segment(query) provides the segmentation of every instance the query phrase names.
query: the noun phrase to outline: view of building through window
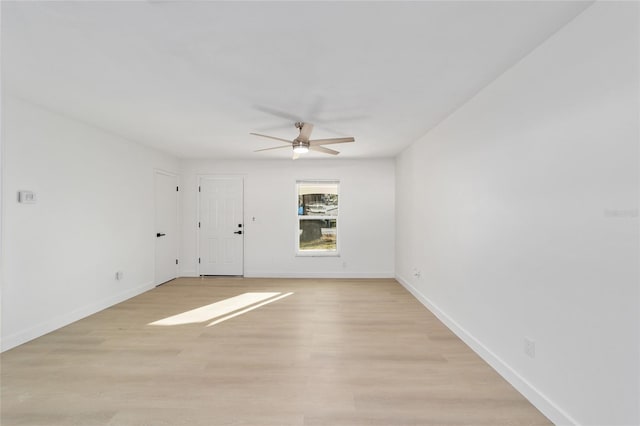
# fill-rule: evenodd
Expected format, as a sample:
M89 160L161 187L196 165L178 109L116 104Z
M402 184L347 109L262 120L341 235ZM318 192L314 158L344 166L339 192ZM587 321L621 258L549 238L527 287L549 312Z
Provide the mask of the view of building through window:
M339 181L297 181L298 207L298 252L328 252L333 253L337 252L338 209L338 193Z

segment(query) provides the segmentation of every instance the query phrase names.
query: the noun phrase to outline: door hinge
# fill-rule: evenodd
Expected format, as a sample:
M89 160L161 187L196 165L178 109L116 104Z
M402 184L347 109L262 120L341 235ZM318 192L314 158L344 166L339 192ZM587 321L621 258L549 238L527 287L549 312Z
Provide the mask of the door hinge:
M176 191L179 191L179 187L177 185L176 187Z
M198 228L201 228L201 222L198 222Z
M199 258L198 261L199 265L201 262L201 258Z
M179 263L177 258L176 261L176 265L180 264Z
M201 192L201 186L199 186L198 189L199 192Z

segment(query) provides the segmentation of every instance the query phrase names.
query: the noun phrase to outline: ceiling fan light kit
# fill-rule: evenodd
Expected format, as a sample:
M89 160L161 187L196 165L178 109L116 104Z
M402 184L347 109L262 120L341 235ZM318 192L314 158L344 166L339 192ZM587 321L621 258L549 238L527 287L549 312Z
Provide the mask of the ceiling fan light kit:
M251 133L249 134L276 140L289 144L275 147L260 149L253 152L255 152L292 147L293 149L293 158L294 160L298 158L300 154L304 154L311 150L328 154L335 155L339 154L339 152L320 145L354 142L356 140L352 137L348 137L312 140L309 139L313 126L311 123L300 122L296 122L295 126L300 132L298 137L291 141L282 138L256 133Z
M293 148L293 152L300 154L308 153L309 149L309 142L305 143L300 141L295 141L294 139Z

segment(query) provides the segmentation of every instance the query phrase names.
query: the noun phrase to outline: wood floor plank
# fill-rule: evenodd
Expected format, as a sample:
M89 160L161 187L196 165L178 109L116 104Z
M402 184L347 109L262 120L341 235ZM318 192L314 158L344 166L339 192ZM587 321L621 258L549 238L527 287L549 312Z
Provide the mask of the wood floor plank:
M549 425L549 421L394 280L181 278L2 354L0 425L48 426L91 425L119 426L140 425L306 425L390 425ZM269 298L249 306L238 306L226 313L195 322L182 314L206 306L220 307L221 303L244 293L294 293L270 302ZM180 322L173 325L151 325L167 318Z

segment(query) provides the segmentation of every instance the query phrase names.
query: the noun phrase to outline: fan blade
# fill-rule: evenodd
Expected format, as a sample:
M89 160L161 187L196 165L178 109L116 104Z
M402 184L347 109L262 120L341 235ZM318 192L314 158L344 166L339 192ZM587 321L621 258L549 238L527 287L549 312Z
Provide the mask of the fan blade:
M291 145L286 145L284 146L280 146L268 148L256 150L253 152L258 152L270 150L285 148L291 148Z
M301 130L298 139L305 142L309 140L310 135L313 129L313 124L304 122Z
M286 119L293 122L302 121L300 117L279 110L274 108L258 105L252 106L257 110L264 112L268 114Z
M325 123L346 122L357 121L366 119L371 117L368 115L353 115L347 116L349 115L340 114L342 115L331 117L325 115L315 119L315 122L322 123L322 127L325 128L323 124ZM315 117L310 115L310 118Z
M309 142L311 146L323 145L330 144L344 143L351 142L355 142L355 139L352 137L345 137L343 138L336 138L324 139L310 140Z
M333 155L338 155L339 153L340 152L321 146L309 146L309 149L315 151Z
M286 139L278 138L274 136L264 135L260 133L248 133L251 135L257 136L261 136L264 138L274 139L278 141L289 143L291 143L292 142L288 139Z

